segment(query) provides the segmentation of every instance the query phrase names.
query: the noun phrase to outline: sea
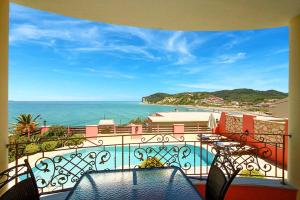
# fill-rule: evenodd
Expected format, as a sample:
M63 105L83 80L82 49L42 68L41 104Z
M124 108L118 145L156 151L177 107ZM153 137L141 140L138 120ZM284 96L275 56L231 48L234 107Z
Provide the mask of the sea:
M156 105L144 104L138 101L74 101L36 101L9 101L9 122L10 126L16 122L16 117L20 114L27 114L40 115L39 123L41 124L52 125L78 126L89 125L97 125L101 119L113 119L116 124L126 124L132 119L139 117L141 118L145 118L151 114L158 112L164 112L173 111L176 109L180 111L205 111L200 109L195 109L179 106L170 106Z

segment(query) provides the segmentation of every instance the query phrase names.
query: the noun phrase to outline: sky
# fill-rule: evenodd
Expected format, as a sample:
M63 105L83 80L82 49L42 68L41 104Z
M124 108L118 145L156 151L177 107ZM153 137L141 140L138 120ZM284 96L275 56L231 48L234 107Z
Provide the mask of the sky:
M288 27L259 30L237 31L198 31L200 32L146 29L134 27L115 25L72 18L11 4L9 47L9 100L21 101L114 101L119 100L130 101L141 100L142 97L158 92L174 93L200 91L213 91L226 89L247 88L262 90L273 89L288 93Z

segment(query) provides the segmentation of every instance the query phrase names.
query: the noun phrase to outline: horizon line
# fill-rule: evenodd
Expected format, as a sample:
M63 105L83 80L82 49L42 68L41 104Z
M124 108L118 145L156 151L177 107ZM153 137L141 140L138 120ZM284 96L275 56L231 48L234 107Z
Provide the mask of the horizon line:
M107 101L112 102L136 102L141 100L8 100L8 102L109 102Z

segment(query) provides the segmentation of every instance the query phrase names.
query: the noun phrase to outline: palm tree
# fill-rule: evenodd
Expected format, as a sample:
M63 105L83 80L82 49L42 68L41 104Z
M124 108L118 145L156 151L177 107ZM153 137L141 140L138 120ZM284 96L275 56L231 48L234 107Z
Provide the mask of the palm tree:
M28 136L28 140L30 140L30 134L37 128L38 124L37 119L41 116L39 115L38 114L35 118L33 115L29 114L20 114L16 119L17 123L15 124L15 128L16 132L18 132L22 134L27 134Z

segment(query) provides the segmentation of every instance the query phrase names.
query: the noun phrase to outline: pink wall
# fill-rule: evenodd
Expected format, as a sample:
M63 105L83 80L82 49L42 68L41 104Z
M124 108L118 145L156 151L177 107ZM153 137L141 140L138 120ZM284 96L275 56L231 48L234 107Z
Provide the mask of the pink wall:
M184 128L184 124L173 124L173 129L174 137L178 138L182 137L185 131Z
M248 130L250 134L245 138L242 140L246 139L248 145L262 150L257 153L263 157L264 157L264 152L262 151L266 148L265 147L271 150L272 152L271 156L268 159L276 162L277 160L278 165L282 165L284 162L284 166L287 167L288 145L288 139L286 136L285 141L285 151L283 148L279 147L276 148L275 146L263 143L260 142L254 139L254 122L255 116L247 115L243 115L243 131L244 133L247 129ZM238 141L240 140L240 136L238 134L236 135L228 134L226 131L226 113L222 112L218 126L215 132L235 140ZM288 134L288 121L286 121L285 126L286 131L285 129L286 134Z
M222 112L220 118L219 122L217 126L214 131L216 133L225 133L226 131L226 117L227 113L226 112Z
M255 116L249 115L243 115L243 130L242 128L243 132L244 132L248 130L250 136L253 136L254 132L254 120Z
M138 125L132 124L131 127L131 132L132 136L130 137L133 139L142 137L141 136L142 132L143 128L142 130L142 125Z
M49 126L45 126L41 127L41 135L42 135L49 130Z
M86 137L96 137L98 134L98 126L96 125L87 125L86 128Z

